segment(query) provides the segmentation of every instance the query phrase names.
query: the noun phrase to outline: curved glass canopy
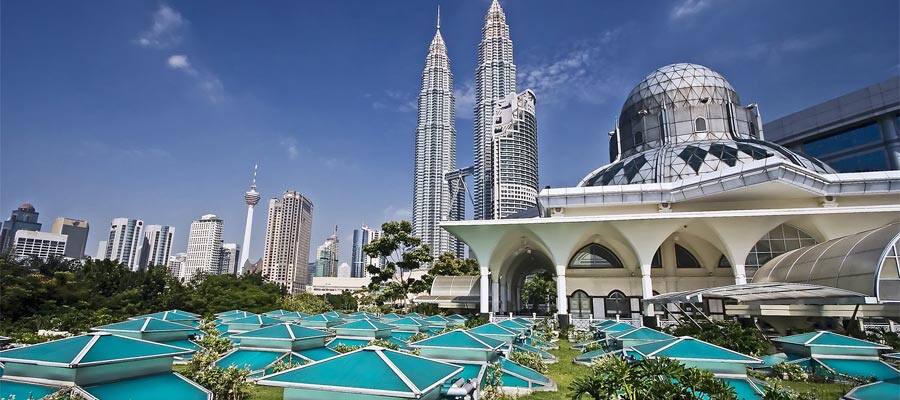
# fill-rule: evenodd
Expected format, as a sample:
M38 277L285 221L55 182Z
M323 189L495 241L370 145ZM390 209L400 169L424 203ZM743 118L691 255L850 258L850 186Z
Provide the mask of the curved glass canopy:
M895 222L878 228L826 241L816 245L800 248L783 254L771 260L758 270L753 279L754 283L771 282L805 283L831 287L853 291L877 297L879 301L900 301L900 265L898 265L898 239L900 239L900 223Z

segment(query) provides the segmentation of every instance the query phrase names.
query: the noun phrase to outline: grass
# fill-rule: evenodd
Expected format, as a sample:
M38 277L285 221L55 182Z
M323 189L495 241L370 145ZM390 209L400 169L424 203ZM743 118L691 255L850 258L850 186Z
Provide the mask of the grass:
M557 363L549 365L549 371L547 375L558 385L558 391L554 392L536 392L523 398L529 399L548 400L553 400L570 399L571 396L568 390L571 382L578 376L585 374L589 372L589 367L573 363L573 359L580 353L580 349L573 349L569 340L559 340L559 349L550 351L556 356L559 361Z
M842 384L838 383L823 383L801 382L782 381L783 384L788 387L799 393L810 393L814 395L816 399L839 399L850 390L853 388L853 385Z

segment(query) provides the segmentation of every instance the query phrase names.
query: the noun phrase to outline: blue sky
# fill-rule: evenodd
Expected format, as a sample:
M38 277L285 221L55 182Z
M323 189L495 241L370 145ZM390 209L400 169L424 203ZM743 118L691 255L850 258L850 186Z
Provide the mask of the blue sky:
M254 161L260 164L259 188L264 198L257 208L251 257L260 257L263 247L265 200L291 188L307 194L315 204L312 251L339 224L343 242L342 261L348 260L351 228L363 223L378 225L387 219L410 218L416 96L426 49L434 31L436 1L217 2L171 1L6 1L0 16L0 211L4 217L23 200L34 203L47 230L57 215L88 219L93 224L87 251L92 256L112 217L128 216L177 227L175 250L184 251L190 220L211 212L225 219L225 241L240 243L245 210L242 199ZM746 1L702 0L646 2L503 0L511 30L520 90L529 87L537 92L541 186L574 186L586 173L608 161L606 137L630 88L653 69L674 62L698 62L725 74L745 103L758 102L767 121L899 73L897 1ZM487 0L441 1L442 32L449 49L457 94L459 165L472 161L472 76Z

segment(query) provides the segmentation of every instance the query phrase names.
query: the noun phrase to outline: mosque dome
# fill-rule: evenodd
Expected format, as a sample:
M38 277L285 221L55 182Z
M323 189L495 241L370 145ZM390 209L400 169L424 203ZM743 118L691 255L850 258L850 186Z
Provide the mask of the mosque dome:
M774 143L763 141L761 132L762 120L756 105L742 106L738 95L730 83L719 73L702 65L687 63L679 63L665 66L653 71L632 89L622 108L617 128L610 137L610 158L614 161L594 171L583 179L579 186L597 186L667 182L773 157L809 170L821 173L834 173L833 169L816 159L794 152Z

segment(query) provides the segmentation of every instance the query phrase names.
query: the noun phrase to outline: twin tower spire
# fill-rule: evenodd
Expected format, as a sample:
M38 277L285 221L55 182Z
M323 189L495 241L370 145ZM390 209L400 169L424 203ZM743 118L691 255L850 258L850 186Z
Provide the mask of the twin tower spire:
M521 149L498 150L503 144L516 137L516 132L499 138L495 133L495 107L502 101L516 103L516 68L512 58L512 43L503 10L497 0L493 0L485 17L474 80L474 166L461 169L456 163L455 100L450 62L441 32L440 6L437 10L436 31L430 45L422 74L422 85L419 93L415 149L413 216L414 234L430 247L435 257L449 251L463 257L462 244L440 227L441 221L464 219L467 185L462 184L465 175L473 175L474 213L475 219L489 219L503 217L493 211L500 209L506 210L510 207L499 207L498 201L504 201L500 193L519 193L521 188L504 185L494 179L495 171L503 171L504 176L521 176L509 168L520 168L512 164L504 166L502 160L494 160L493 154L521 153ZM537 173L536 141L532 148L524 151L534 153L532 169ZM536 198L536 178L533 187L526 190ZM455 185L447 178L454 175ZM502 121L517 121L507 117ZM534 197L529 204L536 204Z

